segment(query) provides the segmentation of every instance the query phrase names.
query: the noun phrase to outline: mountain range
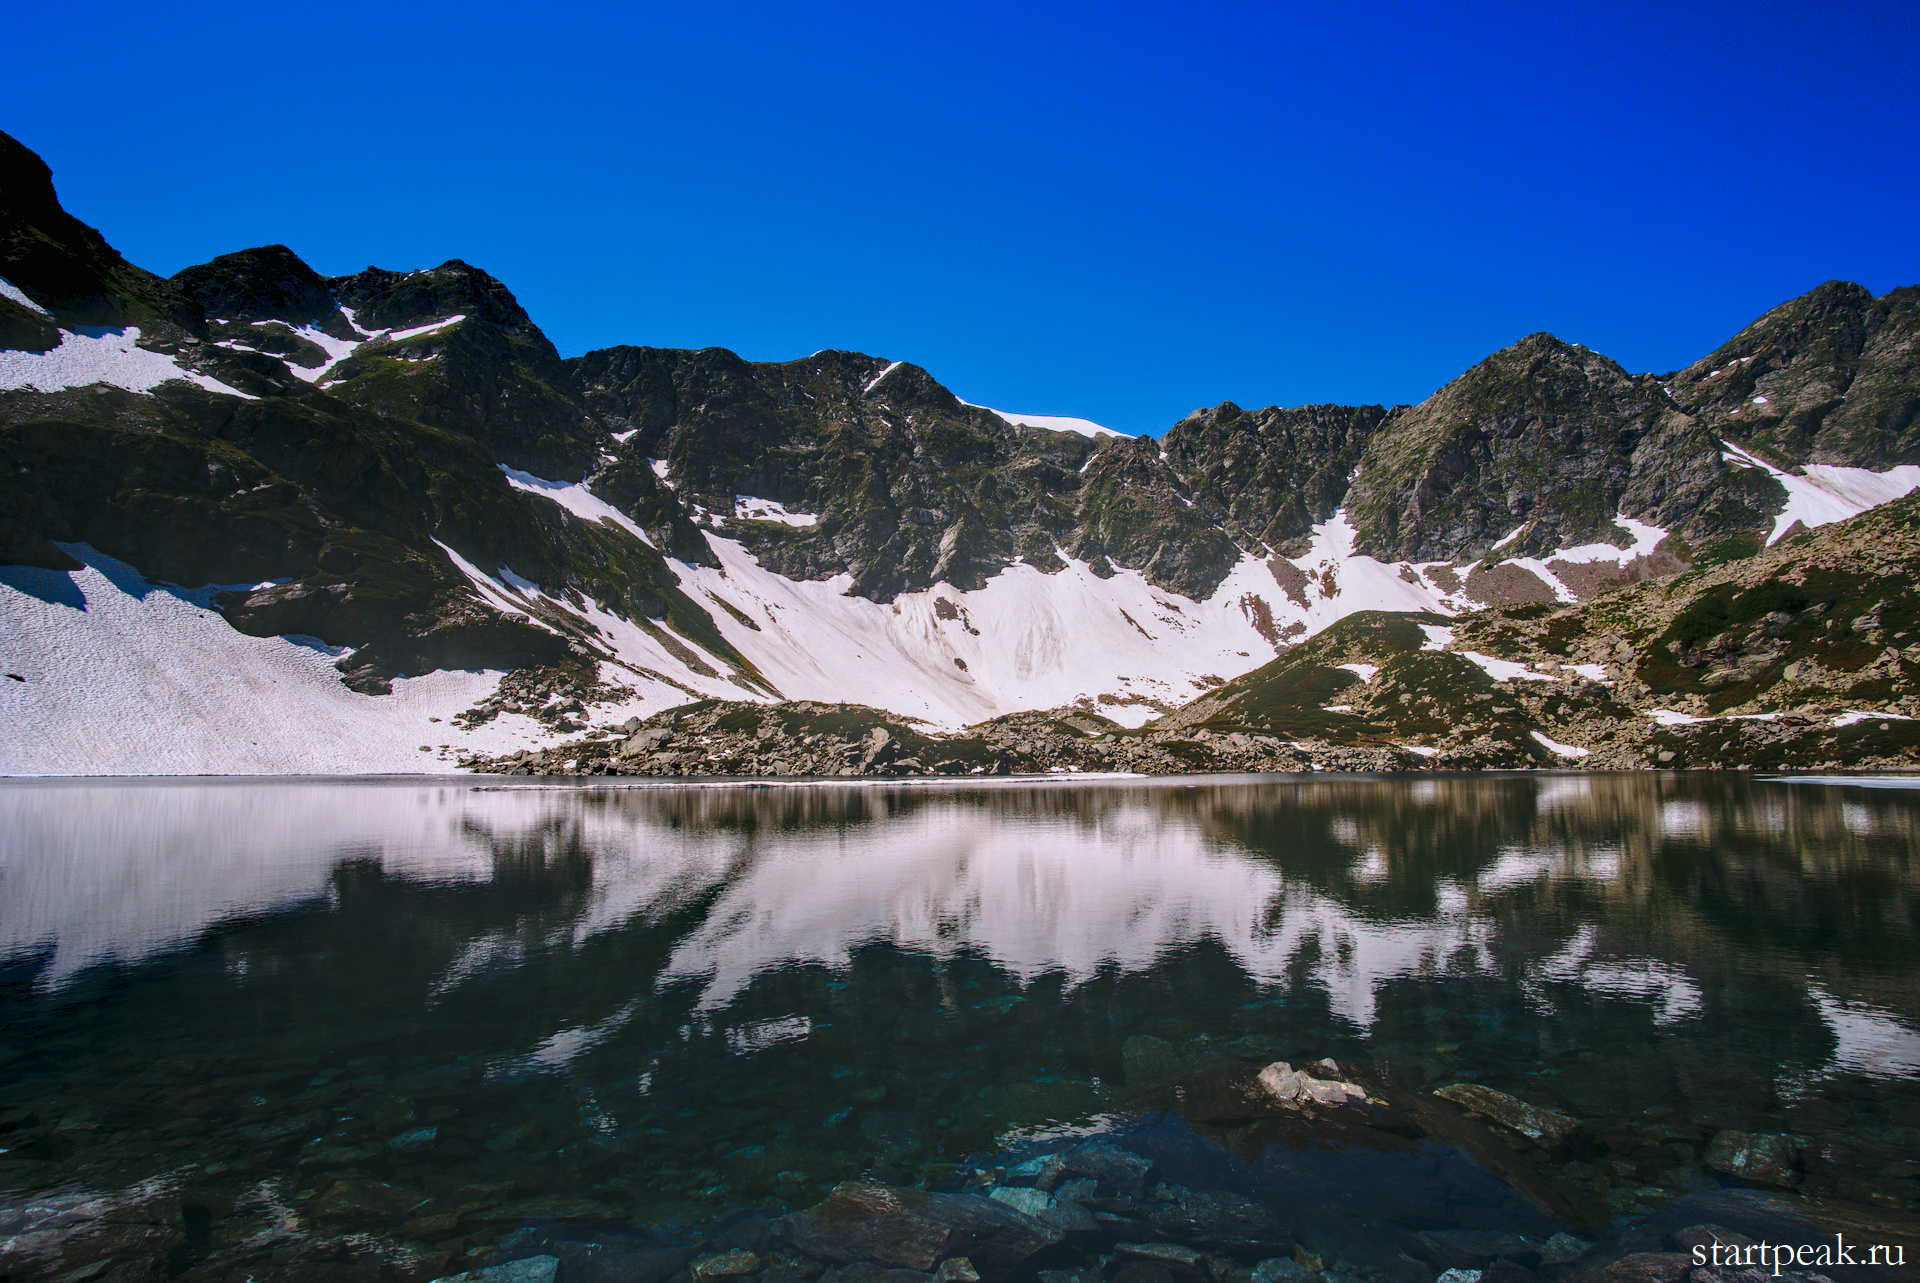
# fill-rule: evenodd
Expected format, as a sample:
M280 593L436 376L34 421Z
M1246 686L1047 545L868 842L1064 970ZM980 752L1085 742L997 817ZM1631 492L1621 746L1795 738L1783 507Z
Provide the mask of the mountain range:
M1542 332L1491 355L1417 405L1200 408L1153 438L967 404L913 363L830 349L788 362L749 362L728 351L619 346L564 359L501 282L465 262L323 277L283 245L240 250L162 279L131 264L61 206L41 158L0 136L0 721L0 772L19 774L425 771L838 774L1101 770L1911 764L1917 618L1909 618L1920 468L1920 286L1883 294L1835 281L1776 307L1685 370L1644 375Z

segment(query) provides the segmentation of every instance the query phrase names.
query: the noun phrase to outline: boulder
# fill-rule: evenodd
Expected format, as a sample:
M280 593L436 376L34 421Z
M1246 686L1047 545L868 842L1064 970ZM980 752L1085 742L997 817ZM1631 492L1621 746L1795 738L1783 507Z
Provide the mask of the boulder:
M1174 1243L1158 1242L1121 1242L1115 1244L1114 1250L1119 1255L1141 1259L1166 1267L1183 1271L1196 1271L1203 1267L1203 1253L1194 1248Z
M1787 1188L1795 1184L1794 1164L1798 1150L1786 1136L1774 1134L1752 1134L1725 1129L1715 1135L1709 1143L1702 1158L1703 1165L1709 1170L1749 1182Z
M1103 1198L1138 1199L1144 1195L1148 1178L1153 1168L1152 1160L1121 1147L1109 1140L1096 1136L1062 1155L1063 1168L1067 1174L1089 1177L1097 1181L1097 1194Z
M1037 1217L1051 1206L1052 1200L1049 1194L1039 1189L1015 1187L1000 1187L991 1191L989 1197L1027 1215Z
M756 1273L760 1270L762 1263L758 1255L743 1249L735 1249L694 1260L689 1267L690 1276L699 1283L708 1283L715 1280L733 1279Z
M538 1255L518 1259L450 1276L445 1276L434 1283L553 1283L560 1264L558 1256Z
M1140 1085L1160 1082L1178 1076L1184 1069L1183 1063L1171 1043L1164 1039L1148 1035L1133 1035L1123 1042L1121 1051L1126 1082L1130 1085Z
M994 1199L966 1194L944 1194L858 1182L842 1182L815 1206L776 1220L773 1232L800 1251L817 1259L841 1263L862 1262L928 1272L945 1259L963 1255L991 1274L1013 1269L1035 1253L1060 1241L1061 1233Z
M1445 1269L1483 1270L1494 1260L1538 1260L1539 1246L1523 1236L1499 1231L1474 1230L1425 1231L1417 1236L1421 1251L1432 1263Z
M1334 1077L1317 1078L1302 1070L1297 1072L1286 1062L1274 1062L1261 1071L1257 1079L1259 1085L1284 1104L1294 1108L1308 1103L1335 1106L1366 1101L1365 1089L1337 1079L1338 1067L1331 1061L1323 1061L1311 1068L1331 1067Z
M1592 1248L1592 1243L1561 1230L1551 1236L1541 1245L1539 1254L1541 1266L1549 1266L1569 1264L1579 1259Z
M1578 1121L1570 1117L1532 1105L1499 1091L1477 1084L1461 1083L1438 1089L1434 1094L1519 1134L1548 1149L1555 1148L1579 1128Z
M1252 1283L1306 1283L1309 1277L1309 1271L1291 1256L1277 1256L1260 1261L1252 1270Z

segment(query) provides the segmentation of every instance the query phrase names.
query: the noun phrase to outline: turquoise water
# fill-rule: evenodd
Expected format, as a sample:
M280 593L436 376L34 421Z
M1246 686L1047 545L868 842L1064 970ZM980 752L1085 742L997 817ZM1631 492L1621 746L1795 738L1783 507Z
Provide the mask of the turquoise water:
M500 787L448 781L7 782L0 800L0 1191L0 1272L52 1275L125 1207L164 1207L145 1246L175 1275L249 1260L257 1270L335 1240L410 1277L470 1266L534 1233L658 1232L806 1205L848 1178L957 1190L1056 1137L1103 1133L1153 1155L1166 1182L1247 1191L1364 1276L1369 1236L1464 1228L1601 1238L1731 1184L1706 1153L1723 1131L1791 1136L1797 1158L1777 1196L1896 1219L1920 1206L1920 935L1915 929L1918 792L1698 775L1373 779L1272 777L977 786ZM1305 1119L1252 1121L1208 1104L1212 1089L1279 1059L1298 1066L1330 1056L1397 1111L1395 1126L1361 1130ZM1479 1083L1579 1121L1580 1143L1552 1155L1458 1131L1432 1090Z

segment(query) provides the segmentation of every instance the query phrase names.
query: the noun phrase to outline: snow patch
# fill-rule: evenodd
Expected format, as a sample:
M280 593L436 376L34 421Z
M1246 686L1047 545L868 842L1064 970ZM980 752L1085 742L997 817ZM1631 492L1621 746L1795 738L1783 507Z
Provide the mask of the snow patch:
M1131 569L1101 580L1080 560L1050 576L1029 565L1012 565L977 590L964 592L943 583L884 604L846 595L851 576L809 582L788 579L761 566L737 541L710 534L706 537L721 564L719 569L673 563L684 588L697 600L720 600L754 621L751 628L726 610L710 612L718 629L786 698L860 702L951 729L1020 709L1056 707L1084 701L1122 725L1140 726L1160 710L1187 703L1213 682L1249 671L1274 653L1243 600L1257 594L1280 598L1262 560L1246 558L1204 603L1156 589Z
M165 382L179 378L214 392L249 399L258 399L211 377L183 369L171 356L137 347L140 328L85 327L79 332L61 329L61 342L48 352L0 351L0 389L30 388L44 393L103 383L143 393Z
M386 332L383 341L392 342L402 341L423 336L452 326L466 319L464 313L423 325L400 331Z
M772 521L791 526L804 528L816 525L820 518L815 514L789 512L782 503L749 495L736 495L734 518L738 520Z
M1881 712L1849 711L1835 716L1829 724L1833 727L1844 727L1872 720L1913 720L1909 716L1897 713Z
M1825 465L1806 465L1803 476L1785 472L1730 442L1723 442L1722 460L1739 467L1763 469L1789 492L1786 507L1776 517L1767 544L1777 542L1796 521L1808 529L1844 520L1920 489L1920 465L1900 465L1880 473L1868 469Z
M17 566L0 568L0 660L25 682L0 682L0 775L430 773L454 769L438 746L501 753L540 742L542 728L511 713L469 732L449 720L494 690L500 672L439 672L395 679L391 696L362 696L343 685L326 647L306 638L246 636L208 608L215 588L181 589L148 581L131 568L84 545L66 544L61 548L85 564L78 571L57 572Z
M1515 679L1552 682L1560 679L1552 675L1536 672L1524 663L1498 659L1478 652L1469 651L1460 653L1488 673L1495 681L1506 682Z
M1070 432L1091 437L1120 437L1122 434L1086 419L1076 417L1017 414L983 406L974 406L986 409L1011 425ZM963 401L963 404L974 405Z
M1361 663L1338 664L1337 667L1353 672L1358 675L1363 683L1371 683L1374 677L1380 670L1380 666Z
M1752 714L1713 716L1694 716L1673 710L1657 709L1648 711L1645 715L1652 717L1657 724L1664 727L1697 724L1725 720L1775 720L1781 715L1775 712Z
M902 365L903 361L894 361L888 365L879 373L869 380L862 390L864 395L872 392L875 387L891 373Z
M499 468L513 488L546 498L584 520L591 522L611 521L651 547L654 542L632 519L608 502L592 494L584 483L572 483L547 480L500 463Z
M1530 733L1534 739L1552 752L1562 757L1575 759L1589 756L1590 750L1582 747L1563 744L1553 740L1540 731L1536 730Z
M0 296L43 316L51 315L46 309L34 301L9 280L0 276Z

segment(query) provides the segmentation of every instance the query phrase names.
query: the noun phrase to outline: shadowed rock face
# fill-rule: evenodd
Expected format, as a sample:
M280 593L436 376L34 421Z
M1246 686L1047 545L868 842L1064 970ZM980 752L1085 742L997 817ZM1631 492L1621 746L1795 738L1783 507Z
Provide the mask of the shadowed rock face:
M49 169L37 155L11 137L0 132L0 274L51 315L51 321L67 326L139 324L146 339L205 337L206 327L199 307L168 282L125 261L98 232L68 214L58 203ZM0 299L0 346L43 352L57 341L45 318L9 300Z
M662 459L677 493L712 509L731 510L735 495L752 494L819 517L813 527L730 526L769 567L797 579L851 575L851 593L882 601L941 582L972 589L1019 558L1044 570L1058 569L1060 548L1099 565L1104 560L1142 570L1155 584L1193 596L1206 596L1240 555L1209 509L1195 510L1185 485L1152 441L1102 440L1009 424L991 411L964 404L918 366L833 350L787 363L753 363L719 348L696 352L622 347L587 354L570 362L588 408L625 439L615 457L624 466Z

